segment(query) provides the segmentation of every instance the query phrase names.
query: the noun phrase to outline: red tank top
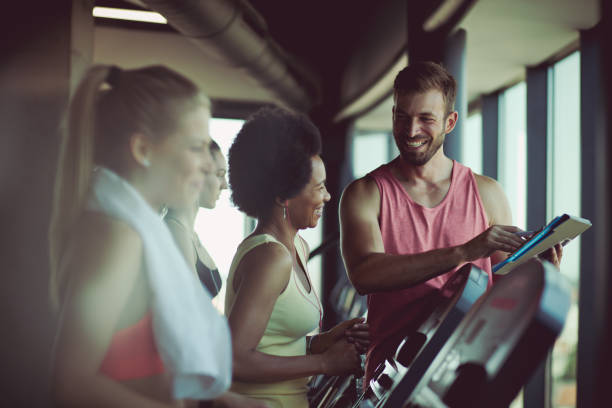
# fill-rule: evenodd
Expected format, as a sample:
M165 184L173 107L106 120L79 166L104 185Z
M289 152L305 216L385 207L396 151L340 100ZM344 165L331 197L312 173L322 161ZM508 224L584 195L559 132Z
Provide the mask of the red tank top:
M134 325L120 330L114 334L110 344L100 368L100 372L116 380L125 380L148 377L164 372L164 367L155 343L152 322L152 314L149 312L139 321Z
M413 200L391 171L390 164L385 164L369 174L376 183L380 193L380 210L379 223L385 250L389 254L415 254L465 243L488 228L488 220L478 190L475 178L470 169L454 160L449 191L441 202L433 208L424 207ZM390 292L375 293L368 295L368 322L370 327L371 347L368 353L366 365L366 385L377 365L393 354L401 341L410 331L415 330L424 318L433 311L434 306L427 302L428 295L442 287L459 267L414 287ZM492 281L491 264L489 257L472 262L477 266L489 274L489 287Z

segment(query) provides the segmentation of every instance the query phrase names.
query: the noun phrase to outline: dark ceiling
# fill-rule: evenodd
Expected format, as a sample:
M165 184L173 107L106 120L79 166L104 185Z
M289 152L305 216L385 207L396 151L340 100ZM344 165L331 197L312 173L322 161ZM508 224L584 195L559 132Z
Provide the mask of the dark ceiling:
M358 45L355 40L369 23L369 21L380 7L379 2L371 1L355 1L347 0L325 1L319 0L303 2L289 1L284 2L264 0L250 0L253 7L264 17L271 35L283 48L321 76L329 75L330 71L335 71L345 66L354 50Z
M407 0L368 1L364 0L344 0L328 1L318 0L303 2L290 1L274 2L267 0L250 0L250 3L265 20L271 37L292 57L297 66L307 70L315 76L321 85L324 106L336 109L354 100L383 75L397 58L398 54L404 51L406 43ZM434 0L431 4L440 2Z

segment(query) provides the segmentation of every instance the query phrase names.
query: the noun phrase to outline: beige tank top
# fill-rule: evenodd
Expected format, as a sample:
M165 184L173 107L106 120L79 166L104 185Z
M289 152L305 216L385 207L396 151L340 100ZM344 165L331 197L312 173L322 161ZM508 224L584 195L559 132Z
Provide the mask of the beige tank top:
M293 268L287 287L280 295L275 304L265 331L256 349L263 353L280 356L297 356L306 354L306 341L305 336L316 328L320 321L320 304L313 287L308 293L296 275L297 271ZM232 390L245 395L268 397L276 395L280 396L300 394L306 394L309 377L273 383L248 383L233 381ZM249 237L240 244L231 264L227 284L225 303L226 316L230 313L235 297L233 282L234 273L243 258L249 251L258 246L267 243L276 243L286 248L283 244L267 233ZM307 260L306 247L300 236L296 234L295 245L302 264L306 268Z

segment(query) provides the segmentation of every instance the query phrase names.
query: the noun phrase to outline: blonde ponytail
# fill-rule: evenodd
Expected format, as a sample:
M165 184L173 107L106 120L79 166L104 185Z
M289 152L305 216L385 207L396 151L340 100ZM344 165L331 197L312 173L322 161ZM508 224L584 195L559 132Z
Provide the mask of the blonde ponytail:
M94 164L94 154L97 98L101 87L108 75L110 67L106 66L95 66L89 70L77 89L70 103L67 120L67 128L63 131L54 188L53 203L49 232L50 254L50 292L52 304L56 307L60 305L60 300L67 278L65 271L61 266L61 258L72 230L83 209L89 188L90 179Z

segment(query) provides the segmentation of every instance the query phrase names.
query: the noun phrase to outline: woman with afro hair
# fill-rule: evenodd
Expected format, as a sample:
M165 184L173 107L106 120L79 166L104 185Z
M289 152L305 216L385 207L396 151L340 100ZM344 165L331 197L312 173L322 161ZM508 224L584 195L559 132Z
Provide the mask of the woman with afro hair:
M229 178L233 202L242 211L257 220L257 227L239 246L232 262L227 283L226 310L232 334L234 362L234 391L265 401L271 407L309 407L306 395L309 377L317 374L340 375L361 372L359 353L365 352L368 342L367 325L360 319L347 320L328 331L306 338L321 322L322 308L307 271L308 247L297 231L315 227L321 217L324 206L331 198L325 186L325 167L320 157L321 143L319 131L305 116L278 108L263 108L245 122L229 151Z

